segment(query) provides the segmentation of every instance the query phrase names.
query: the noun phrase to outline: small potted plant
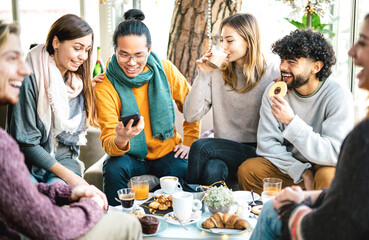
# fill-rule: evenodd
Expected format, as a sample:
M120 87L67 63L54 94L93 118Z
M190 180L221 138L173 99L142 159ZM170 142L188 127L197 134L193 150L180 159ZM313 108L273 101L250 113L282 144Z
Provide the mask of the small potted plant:
M234 199L232 191L226 187L222 186L218 187L214 186L207 191L205 199L205 202L210 212L213 214L217 212L228 213L232 204L234 203Z

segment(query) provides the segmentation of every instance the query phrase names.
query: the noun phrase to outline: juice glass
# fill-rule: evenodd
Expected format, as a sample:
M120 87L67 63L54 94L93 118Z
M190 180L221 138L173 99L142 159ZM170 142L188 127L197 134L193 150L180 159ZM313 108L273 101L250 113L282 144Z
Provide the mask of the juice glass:
M148 198L149 194L149 178L141 176L135 176L137 177L132 177L130 180L132 189L135 189L136 193L135 194L135 199L138 200L143 200Z
M282 180L278 178L264 178L263 181L263 186L262 199L264 203L267 201L272 199L281 191L282 187Z

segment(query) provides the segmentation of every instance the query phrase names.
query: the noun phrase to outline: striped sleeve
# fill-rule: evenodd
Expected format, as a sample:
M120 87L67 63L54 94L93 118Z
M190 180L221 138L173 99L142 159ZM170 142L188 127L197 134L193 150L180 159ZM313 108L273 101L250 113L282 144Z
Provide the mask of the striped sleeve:
M312 209L305 205L300 205L292 212L288 222L288 225L291 237L292 240L302 240L304 239L302 233L301 223L305 216L309 214L312 210Z

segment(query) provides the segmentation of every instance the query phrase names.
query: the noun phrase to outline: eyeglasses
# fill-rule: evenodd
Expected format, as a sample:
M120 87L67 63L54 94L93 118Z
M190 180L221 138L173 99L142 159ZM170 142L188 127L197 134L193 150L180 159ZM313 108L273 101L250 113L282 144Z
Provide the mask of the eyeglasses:
M123 54L117 54L117 55L121 61L122 60L125 63L129 62L132 58L136 63L141 63L145 61L147 56L147 54L143 54L132 56L127 55Z

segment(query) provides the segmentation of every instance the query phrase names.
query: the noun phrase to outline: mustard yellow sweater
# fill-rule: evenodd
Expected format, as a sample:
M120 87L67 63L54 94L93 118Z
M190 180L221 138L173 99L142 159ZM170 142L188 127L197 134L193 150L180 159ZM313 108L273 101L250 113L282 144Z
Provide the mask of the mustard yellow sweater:
M120 156L129 151L130 143L125 150L118 149L114 141L116 134L115 128L119 122L121 114L121 102L118 94L106 75L102 82L97 84L94 88L98 111L98 121L101 131L100 139L103 147L106 153L111 156ZM162 141L153 137L152 132L150 118L148 98L148 83L141 87L132 89L137 102L138 107L140 114L144 117L145 125L144 130L148 149L148 153L146 159L154 160L164 156L173 150L174 146L182 143L182 137L174 130L175 134L172 138ZM181 113L183 112L183 105L186 97L190 91L190 87L185 78L175 66L169 60L161 60L168 80L172 97ZM183 144L189 146L199 137L200 131L200 121L193 123L189 123L183 120L183 131L184 137ZM148 70L147 65L143 71Z

